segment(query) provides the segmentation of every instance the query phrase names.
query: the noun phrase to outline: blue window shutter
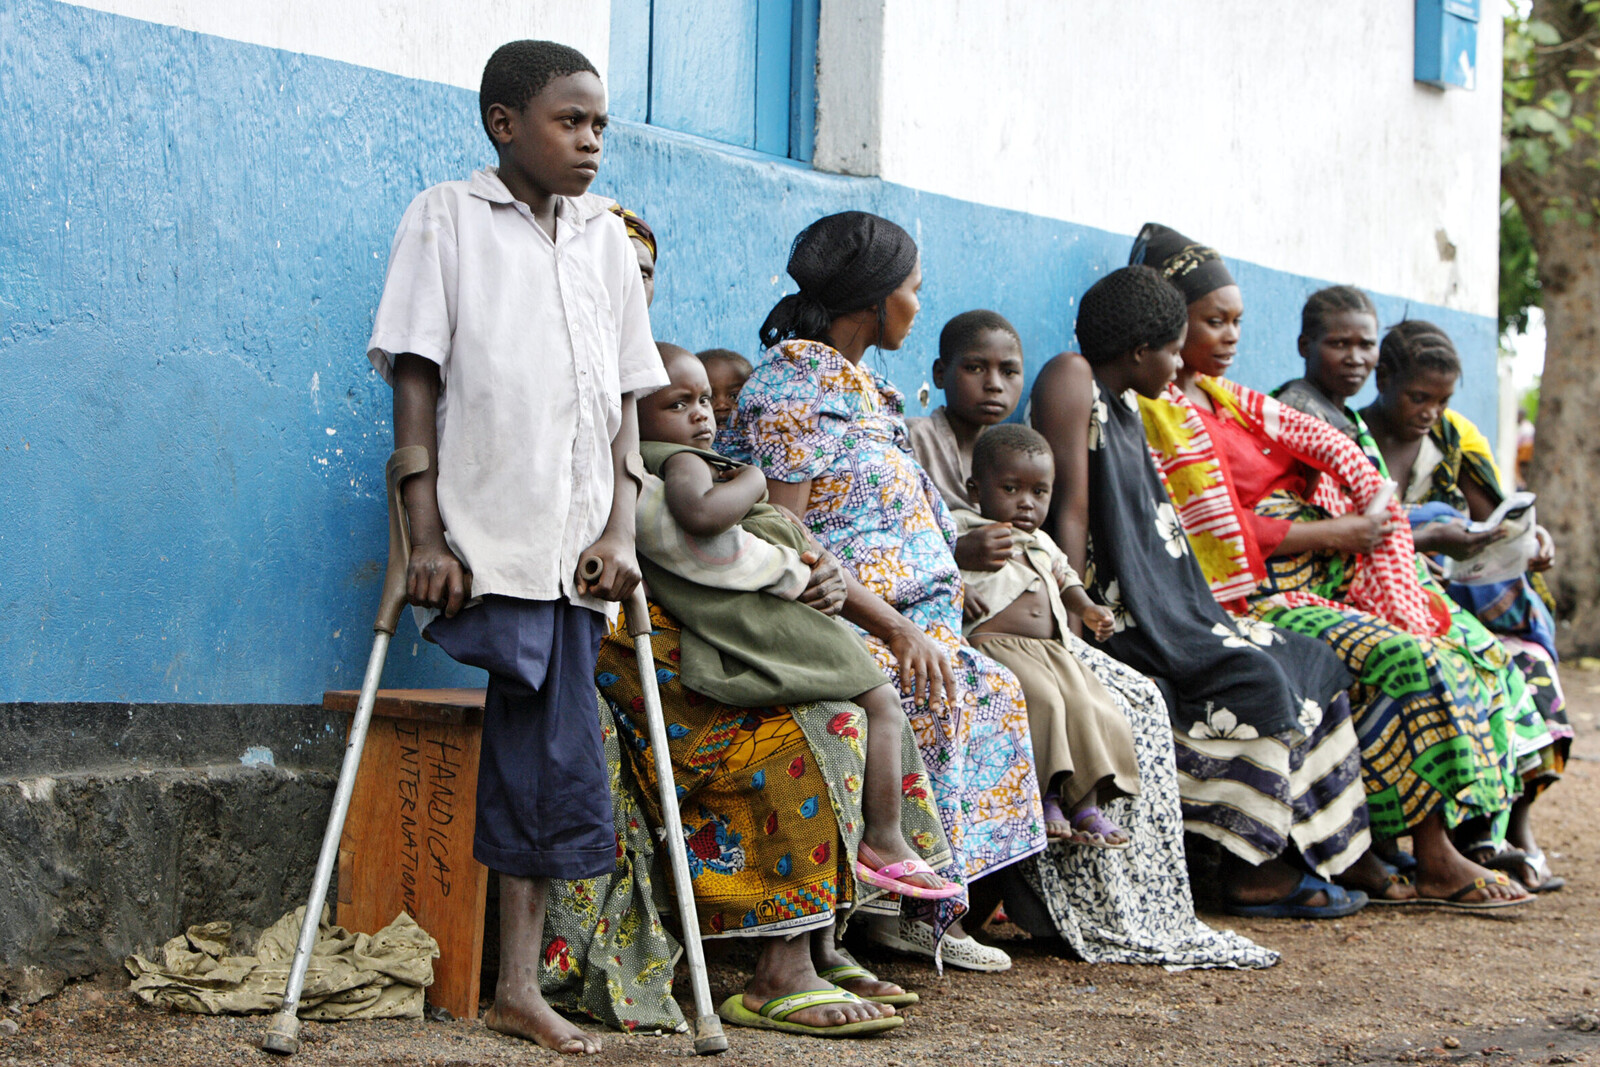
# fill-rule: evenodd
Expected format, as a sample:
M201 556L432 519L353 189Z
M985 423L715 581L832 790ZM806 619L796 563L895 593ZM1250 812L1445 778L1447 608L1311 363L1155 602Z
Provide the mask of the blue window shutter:
M757 0L654 0L651 24L649 121L653 124L749 148L755 147L757 16Z
M777 155L788 155L790 144L790 85L792 62L793 0L757 0L756 82L754 103L755 149Z
M644 122L649 120L650 81L649 83L651 0L612 0L609 60L607 66L607 80L608 110L611 116L628 121Z
M793 28L791 36L791 63L788 156L807 163L812 159L815 138L817 41L821 0L793 0Z

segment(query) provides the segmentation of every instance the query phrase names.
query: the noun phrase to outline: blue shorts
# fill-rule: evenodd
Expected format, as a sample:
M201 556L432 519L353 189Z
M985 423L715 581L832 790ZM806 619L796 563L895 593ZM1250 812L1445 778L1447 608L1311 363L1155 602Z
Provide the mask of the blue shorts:
M604 615L564 600L534 601L492 595L453 618L437 617L426 633L457 661L489 671L476 798L475 859L505 876L570 880L596 877L614 870L616 841L608 772L604 757L594 677L600 642L608 630Z

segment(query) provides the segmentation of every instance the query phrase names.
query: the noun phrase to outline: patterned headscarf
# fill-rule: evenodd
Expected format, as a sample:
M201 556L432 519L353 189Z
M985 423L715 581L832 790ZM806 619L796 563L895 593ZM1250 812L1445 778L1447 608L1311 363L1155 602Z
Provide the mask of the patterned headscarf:
M629 237L640 241L648 248L653 262L658 258L657 240L650 226L636 213L623 207L619 204L613 204L610 211L622 219Z
M1137 236L1129 258L1129 265L1144 264L1157 269L1183 292L1186 302L1191 304L1216 290L1236 283L1217 250L1200 244L1161 224L1146 223Z

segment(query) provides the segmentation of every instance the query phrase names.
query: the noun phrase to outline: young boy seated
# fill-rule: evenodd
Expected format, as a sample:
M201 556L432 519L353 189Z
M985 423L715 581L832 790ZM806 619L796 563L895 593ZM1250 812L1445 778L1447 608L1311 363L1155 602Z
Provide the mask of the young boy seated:
M1009 418L1019 402L1024 378L1024 361L1020 338L1008 320L992 310L971 310L951 318L940 332L938 356L932 366L933 384L945 392L945 403L926 416L905 420L916 456L950 507L969 506L968 489L974 444L985 430Z
M516 41L499 48L485 65L479 114L499 164L419 193L399 223L368 349L369 360L394 388L395 446L422 445L430 467L404 486L412 540L407 590L424 634L457 660L489 671L476 793L475 858L500 875L500 970L486 1026L567 1053L597 1053L601 1042L555 1014L540 994L539 979L548 879L590 879L615 869L615 830L593 680L600 642L607 630L608 603L625 598L640 579L634 548L635 488L621 466L637 442L635 396L667 381L650 333L642 281L623 224L605 210L610 201L586 193L601 160L607 96L594 68L579 52L549 41ZM601 565L594 581L581 577L590 562Z
M972 645L1012 670L1023 686L1048 836L1098 848L1126 848L1126 833L1102 814L1099 803L1116 797L1138 795L1138 775L1131 728L1098 678L1073 655L1073 645L1081 642L1069 628L1068 611L1077 616L1102 641L1114 631L1112 611L1091 601L1064 554L1040 527L1048 512L1055 477L1053 456L1044 436L1024 425L1006 424L987 430L975 443L967 488L979 511L954 510L958 533L992 522L1008 523L1013 532L1014 554L999 571L963 571L963 579L985 604L984 612L963 627Z
M697 357L702 362L712 390L712 399L716 428L720 430L726 429L737 404L738 394L754 370L749 361L733 350L724 348L713 348L698 353Z
M945 882L917 857L900 831L901 785L900 742L904 716L898 691L885 678L860 638L843 623L797 601L808 570L798 558L814 546L803 529L768 503L765 477L758 467L736 463L708 450L715 432L710 385L702 363L685 348L659 345L671 384L639 402L641 451L648 474L638 507L638 549L651 596L681 624L680 675L685 687L732 706L756 707L830 700L854 700L867 717L863 798L864 830L855 871L861 882L899 894L926 899L944 899L960 894L961 886Z
M950 509L972 507L968 492L974 445L984 431L1008 418L1018 405L1025 373L1021 342L1013 326L1002 316L990 310L971 310L948 320L940 334L939 353L932 367L933 383L944 391L946 403L924 417L905 420L914 453ZM957 541L954 558L962 569L994 571L1005 565L1013 554L1012 527L1002 523L988 523L964 533ZM985 603L969 587L964 604L964 617L970 619L984 613Z

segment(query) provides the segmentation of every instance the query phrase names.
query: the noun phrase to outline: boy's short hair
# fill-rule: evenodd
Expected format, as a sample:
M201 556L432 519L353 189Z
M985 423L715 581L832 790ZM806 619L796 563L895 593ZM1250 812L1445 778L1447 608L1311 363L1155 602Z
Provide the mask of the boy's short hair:
M1081 298L1075 328L1081 354L1093 365L1105 364L1142 346L1158 347L1168 344L1180 336L1188 319L1188 306L1182 293L1153 268L1137 265L1115 270L1094 284Z
M697 353L697 357L705 364L719 361L734 364L747 378L753 371L753 367L749 360L735 350L724 348L711 348Z
M1380 345L1377 369L1386 373L1391 385L1401 385L1410 381L1419 372L1429 370L1460 377L1461 365L1452 341L1442 328L1422 320L1405 320L1389 329Z
M498 150L499 146L489 128L487 115L491 106L498 104L518 113L554 79L580 72L599 74L584 55L571 47L547 40L517 40L500 46L486 62L480 86L480 116L486 134Z
M956 315L945 324L939 337L938 362L942 365L967 350L979 335L987 331L997 331L1007 333L1021 350L1021 339L1013 325L999 313L985 309L975 309Z
M1026 425L1018 423L1002 423L989 428L979 435L974 445L971 470L973 479L980 480L1004 457L1016 454L1054 456L1048 442L1039 432Z

